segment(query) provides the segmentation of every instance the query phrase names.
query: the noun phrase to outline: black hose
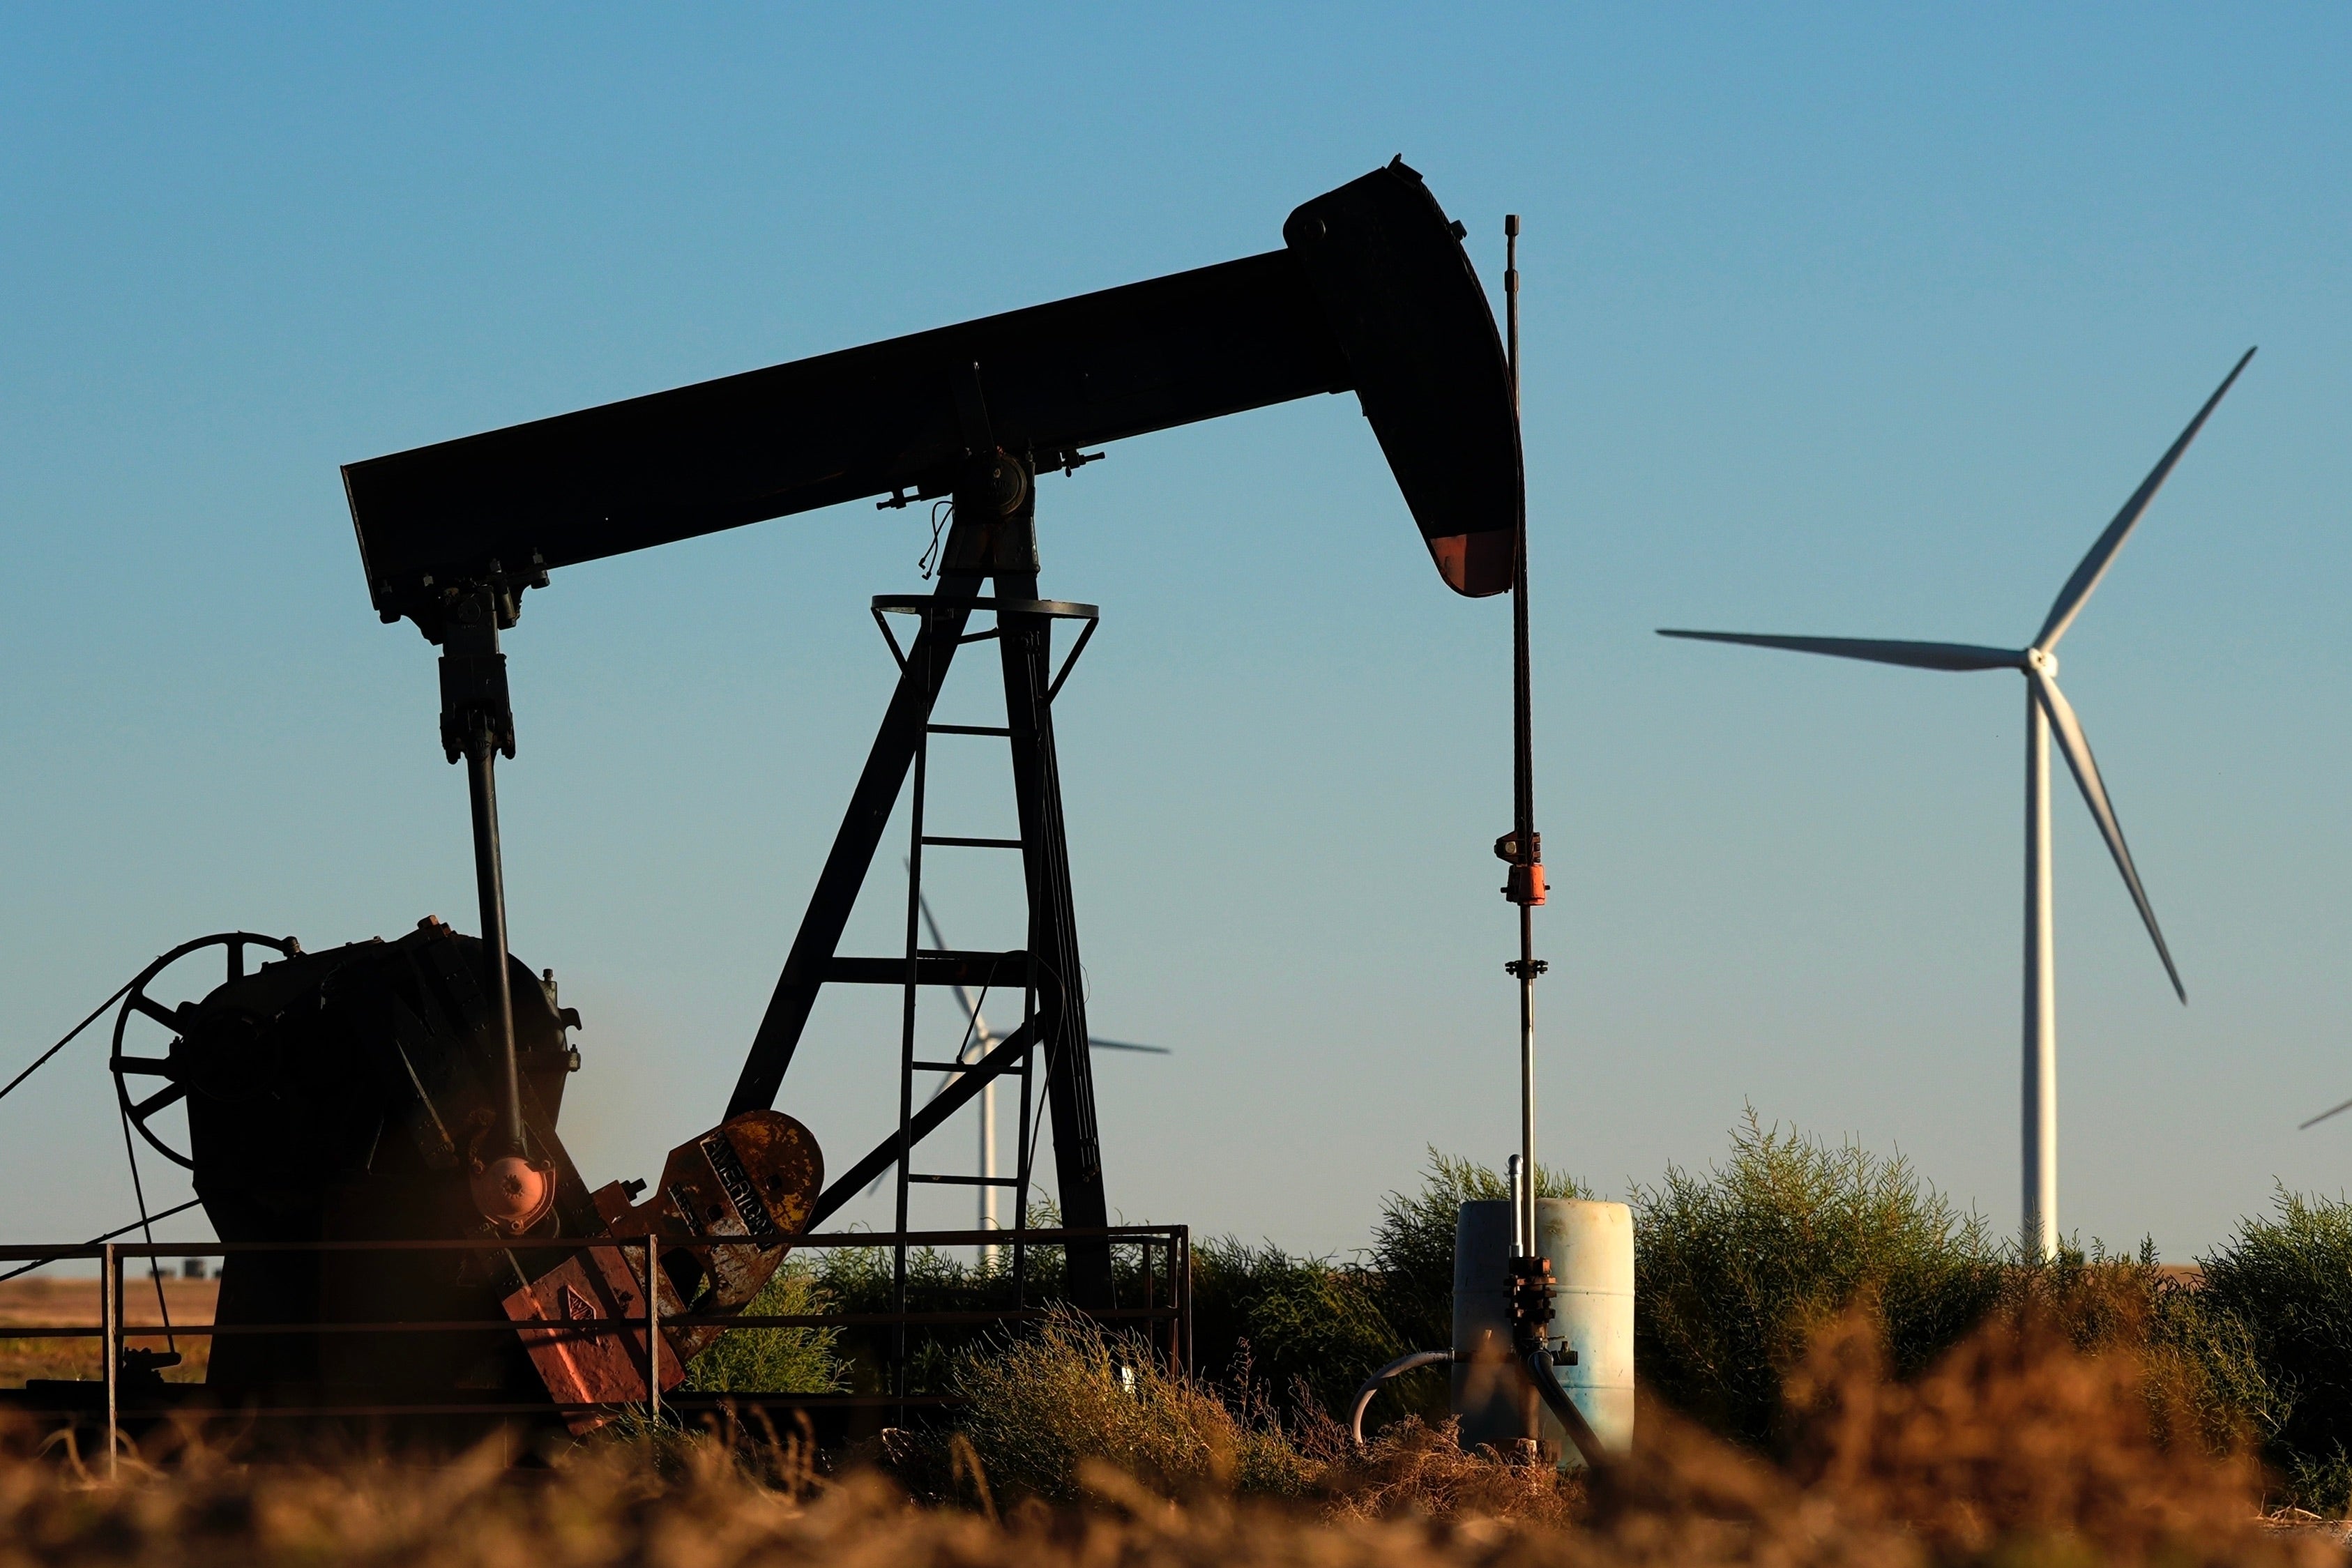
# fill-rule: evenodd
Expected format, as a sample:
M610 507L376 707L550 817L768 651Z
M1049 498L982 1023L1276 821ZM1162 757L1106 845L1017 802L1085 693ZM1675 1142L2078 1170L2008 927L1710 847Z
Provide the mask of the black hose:
M1528 1352L1519 1365L1534 1383L1539 1397L1559 1422L1589 1467L1597 1468L1606 1462L1607 1453L1581 1412L1553 1375L1554 1363L1549 1347L1538 1347ZM1428 1365L1454 1363L1465 1358L1454 1351L1418 1351L1399 1358L1375 1371L1358 1389L1351 1406L1349 1427L1352 1443L1360 1453L1366 1447L1361 1423L1370 1401L1387 1382L1403 1374Z
M1606 1453L1583 1415L1554 1375L1552 1355L1548 1347L1538 1346L1528 1352L1521 1364L1533 1382L1539 1397L1560 1423L1589 1467L1599 1469L1607 1459Z

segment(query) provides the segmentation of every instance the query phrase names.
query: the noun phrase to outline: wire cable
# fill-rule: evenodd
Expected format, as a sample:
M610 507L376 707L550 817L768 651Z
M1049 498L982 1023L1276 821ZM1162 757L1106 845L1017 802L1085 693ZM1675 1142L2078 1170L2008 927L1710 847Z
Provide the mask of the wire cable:
M137 1205L140 1212L140 1225L149 1246L154 1245L151 1217L143 1197L143 1186L136 1157L128 1110L119 1103L120 1120ZM158 1258L151 1252L148 1261L169 1352L176 1356L177 1353ZM114 1282L108 1281L102 1288L111 1291Z
M141 1229L150 1246L153 1245L152 1220L183 1212L201 1201L194 1198L160 1215L150 1214L146 1205L126 1107L118 1107L140 1219L86 1243L95 1246L133 1229ZM0 1098L5 1098L83 1032L137 984L136 978L123 983L56 1043L0 1088ZM158 1260L151 1254L149 1262L167 1343L173 1354L177 1354ZM56 1260L43 1258L0 1275L0 1281L15 1278ZM112 1290L111 1281L103 1282L103 1289Z
M149 1224L174 1217L200 1205L202 1198L192 1198L181 1204L93 1238L80 1245L86 1247L100 1245ZM58 1260L60 1255L36 1259L5 1273L0 1273L0 1282L14 1279Z
M61 1051L103 1014L137 982L128 980L63 1037L0 1090L0 1098L4 1098Z
M923 580L930 580L939 564L943 528L953 519L952 497L934 503L931 511L931 537L929 545L918 563Z

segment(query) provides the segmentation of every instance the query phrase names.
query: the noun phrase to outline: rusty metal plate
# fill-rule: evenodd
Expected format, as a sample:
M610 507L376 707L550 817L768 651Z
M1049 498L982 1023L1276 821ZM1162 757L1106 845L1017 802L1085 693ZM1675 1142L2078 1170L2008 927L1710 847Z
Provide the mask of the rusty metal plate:
M560 1404L640 1404L647 1398L647 1336L644 1329L525 1328L519 1334L551 1396ZM569 1324L645 1316L642 1282L622 1246L604 1245L586 1248L506 1298L502 1304L509 1317L519 1323ZM684 1380L685 1359L668 1331L664 1330L659 1381L666 1391ZM576 1412L565 1417L575 1433L590 1430L607 1417L592 1412Z

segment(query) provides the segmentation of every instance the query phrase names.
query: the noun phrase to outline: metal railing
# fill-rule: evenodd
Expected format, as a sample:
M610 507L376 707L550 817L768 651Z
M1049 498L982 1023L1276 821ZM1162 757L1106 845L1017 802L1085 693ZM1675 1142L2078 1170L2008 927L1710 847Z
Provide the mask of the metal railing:
M135 1259L230 1258L242 1255L471 1251L572 1255L606 1249L616 1250L651 1283L663 1253L759 1245L754 1241L705 1239L689 1243L633 1238L513 1241L491 1239L0 1245L0 1262L57 1263L96 1260L100 1264L100 1323L0 1322L0 1340L100 1339L107 1475L115 1476L125 1407L123 1356L129 1340L243 1336L516 1333L538 1342L638 1332L646 1337L645 1399L584 1404L520 1398L462 1401L425 1398L411 1403L266 1404L237 1389L191 1383L167 1384L167 1399L152 1399L152 1384L133 1385L131 1413L293 1417L562 1416L642 1409L654 1419L695 1409L858 1407L935 1408L953 1405L951 1396L934 1394L810 1394L789 1391L661 1392L663 1330L708 1327L732 1329L978 1328L1041 1320L1054 1309L1017 1295L1013 1305L958 1310L772 1314L662 1313L657 1289L645 1289L645 1310L636 1315L558 1320L471 1319L127 1324L124 1320L125 1263ZM830 1232L792 1238L792 1249L1096 1245L1137 1248L1142 1302L1087 1310L1084 1315L1104 1324L1141 1325L1153 1348L1172 1368L1189 1368L1192 1357L1192 1266L1188 1227L1119 1226L1097 1228ZM40 1406L26 1398L6 1400L19 1413L79 1418L87 1413L78 1405ZM0 1398L25 1392L0 1388Z

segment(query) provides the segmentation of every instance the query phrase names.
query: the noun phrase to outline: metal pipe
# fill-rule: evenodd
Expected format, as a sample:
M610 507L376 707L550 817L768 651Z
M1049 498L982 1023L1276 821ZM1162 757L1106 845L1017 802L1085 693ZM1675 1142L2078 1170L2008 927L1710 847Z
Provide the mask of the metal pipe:
M1507 1195L1511 1207L1510 1245L1513 1257L1527 1256L1531 1252L1530 1233L1525 1228L1526 1210L1524 1205L1524 1163L1522 1155L1513 1154L1507 1158Z
M477 713L473 716L467 748L468 778L478 898L488 989L499 1032L502 1128L509 1154L525 1155L518 1056L508 958L509 945L494 771L498 746L488 714Z
M1556 1417L1590 1468L1599 1469L1609 1457L1583 1415L1553 1374L1554 1362L1549 1347L1539 1346L1528 1351L1520 1365L1534 1384L1538 1396Z
M985 1181L978 1189L978 1228L989 1230L999 1229L997 1176L997 1130L995 1097L996 1082L992 1078L982 1091L979 1136L982 1174ZM998 1266L999 1249L992 1245L981 1249L981 1261L984 1270L992 1273ZM982 1031L980 1038L984 1047L988 1038ZM973 1015L977 1027L979 1016L976 1009Z
M1365 1446L1361 1427L1362 1419L1370 1401L1385 1383L1403 1374L1427 1365L1453 1364L1462 1358L1453 1350L1414 1352L1392 1361L1372 1374L1360 1387L1352 1403L1349 1425L1351 1441L1360 1452Z
M479 1334L486 1329L520 1329L541 1340L588 1337L645 1325L643 1313L620 1317L522 1321L481 1318L453 1320L401 1319L366 1322L305 1322L189 1325L179 1332L191 1338L305 1334L331 1335L387 1333L403 1335L434 1333ZM885 1325L899 1322L923 1326L962 1325L1038 1320L1052 1315L1052 1307L966 1311L962 1312L774 1314L727 1313L683 1313L660 1319L667 1326L760 1329ZM1172 1321L1183 1309L1171 1305L1103 1309L1086 1315L1104 1322L1149 1322ZM62 1339L104 1337L104 1329L81 1325L9 1324L9 1339Z
M1188 1228L1180 1228L1179 1237L1181 1254L1181 1299L1182 1349L1182 1367L1189 1375L1194 1364L1193 1319L1192 1314L1192 1269Z
M1521 1256L1533 1256L1536 1249L1536 1182L1535 1176L1536 1104L1535 977L1532 952L1531 909L1523 904L1518 911L1521 929L1521 973L1519 981L1521 1110L1520 1137L1522 1169L1517 1221Z
M1028 1231L1028 1198L1034 1167L1034 1141L1031 1130L1034 1110L1033 1088L1034 1071L1039 1056L1033 1048L1024 1052L1019 1061L1020 1090L1016 1110L1013 1225L1015 1239L1013 1249L1013 1297L1016 1305L1024 1304L1027 1283L1027 1253L1022 1239ZM1025 967L1022 1024L1016 1033L1029 1033L1034 1029L1036 991L1036 956L1031 951Z
M101 1283L102 1374L106 1419L106 1477L110 1483L118 1479L119 1357L121 1335L120 1303L120 1267L116 1245L110 1243L103 1248Z
M2021 1249L2029 1261L2046 1261L2054 1256L2057 1238L2057 1135L2054 960L2048 718L2030 680L2027 684L2026 827L2026 883L2023 986Z
M1527 521L1523 472L1514 535L1513 603L1514 729L1514 873L1512 894L1519 910L1520 956L1513 969L1519 982L1521 1123L1519 1142L1525 1174L1517 1222L1519 1257L1532 1255L1536 1238L1535 980L1541 969L1533 953L1531 909L1541 897L1534 812ZM1519 219L1515 214L1506 215L1507 263L1505 275L1509 388L1515 430L1520 420L1519 277L1516 262Z
M649 1234L646 1243L646 1306L648 1394L648 1407L652 1422L657 1426L661 1418L660 1354L660 1335L656 1269L658 1241Z
M119 1243L116 1249L123 1259L175 1256L226 1257L267 1253L421 1251L511 1251L516 1243L507 1239L467 1238L416 1239L343 1239L306 1241ZM1041 1228L1029 1232L1034 1245L1058 1245L1073 1239L1118 1240L1160 1237L1186 1228L1154 1225ZM37 1259L45 1262L100 1259L104 1246L95 1243L0 1245L0 1260ZM791 1247L874 1249L891 1243L899 1233L854 1230L808 1233L792 1237ZM971 1246L992 1239L992 1233L971 1229L908 1231L903 1234L909 1246L949 1247ZM757 1248L762 1244L749 1239L706 1238L698 1246Z

